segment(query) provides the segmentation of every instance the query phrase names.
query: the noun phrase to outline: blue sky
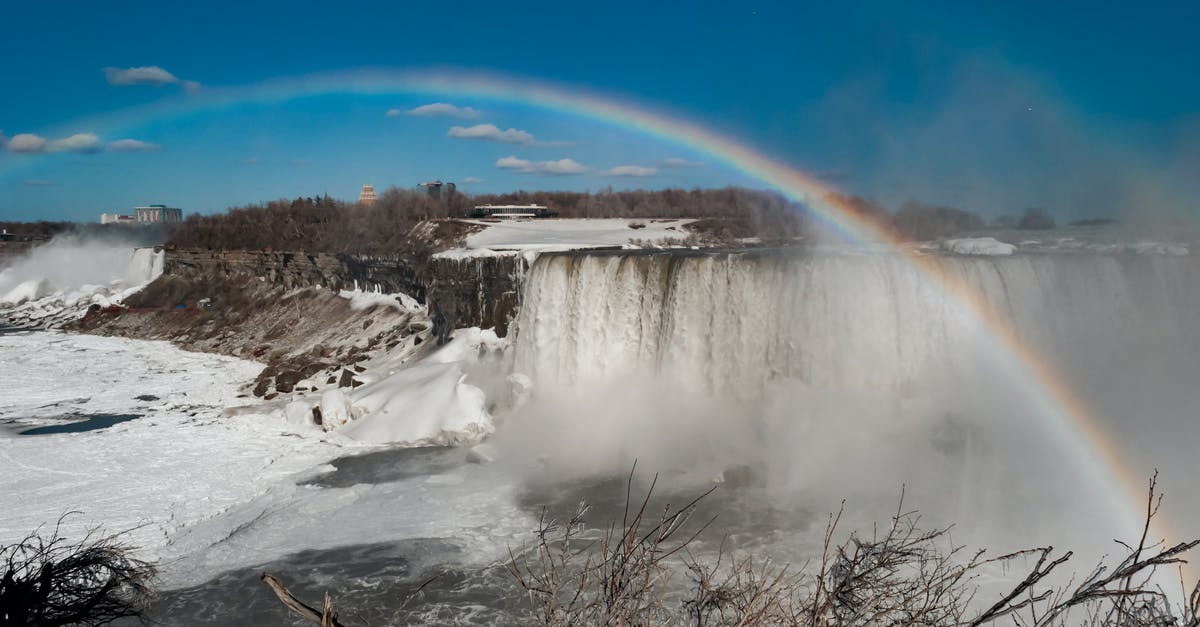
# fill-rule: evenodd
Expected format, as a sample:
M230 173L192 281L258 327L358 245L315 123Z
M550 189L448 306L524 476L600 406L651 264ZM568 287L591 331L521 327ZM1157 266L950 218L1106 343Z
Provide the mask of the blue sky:
M430 178L454 180L473 191L758 185L756 181L673 145L599 122L534 106L428 94L326 95L210 109L183 116L139 120L128 112L268 81L365 68L496 72L607 95L682 117L734 138L843 188L895 207L909 199L948 204L994 216L1040 205L1067 217L1125 214L1148 209L1200 211L1200 46L1191 31L1200 20L1198 3L937 3L667 2L645 3L267 3L22 3L5 8L7 30L0 43L4 95L0 100L0 219L88 219L143 203L162 202L203 213L273 198L326 193L350 200L362 183L408 186ZM449 129L489 124L534 136L533 142L451 137ZM474 117L403 113L436 101L474 109Z

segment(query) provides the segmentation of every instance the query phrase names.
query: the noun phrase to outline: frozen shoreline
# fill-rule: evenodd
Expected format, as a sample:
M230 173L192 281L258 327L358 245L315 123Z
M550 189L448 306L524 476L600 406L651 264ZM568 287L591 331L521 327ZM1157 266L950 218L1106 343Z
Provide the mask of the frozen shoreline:
M0 513L0 543L15 542L41 525L52 525L64 512L79 511L64 521L64 532L74 538L98 525L108 532L128 531L126 538L145 559L161 559L174 553L170 545L182 529L213 517L264 492L268 487L344 453L344 443L328 438L296 438L281 421L258 415L223 416L223 408L238 403L238 392L263 366L234 358L187 352L163 342L38 332L0 335L0 369L7 374L0 384L0 421L34 425L60 423L61 417L134 412L141 417L97 431L33 436L0 434L0 492L14 498Z

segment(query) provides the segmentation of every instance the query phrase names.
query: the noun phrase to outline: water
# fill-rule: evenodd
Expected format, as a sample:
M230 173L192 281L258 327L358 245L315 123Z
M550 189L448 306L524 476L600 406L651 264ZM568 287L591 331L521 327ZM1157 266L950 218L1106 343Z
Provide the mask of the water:
M132 414L99 414L88 416L76 416L64 417L65 423L26 429L18 432L18 435L31 436L70 433L77 433L105 429L120 423L136 419L141 416Z

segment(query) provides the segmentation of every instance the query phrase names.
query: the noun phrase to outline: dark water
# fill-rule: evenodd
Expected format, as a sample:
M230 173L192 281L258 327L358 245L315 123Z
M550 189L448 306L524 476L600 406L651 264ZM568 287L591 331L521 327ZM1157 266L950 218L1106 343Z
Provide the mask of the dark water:
M304 625L304 621L289 616L269 588L259 580L264 572L278 577L299 599L318 607L327 591L345 624L393 625L398 624L529 625L532 606L503 562L481 563L451 539L411 538L395 542L358 544L321 550L303 550L270 562L225 572L201 584L162 593L150 612L151 621L164 625ZM710 526L691 548L698 554L714 553L724 541L729 546L745 546L796 534L811 535L813 516L804 512L778 510L767 506L752 486L723 484L703 499L679 536L685 537L706 524ZM652 477L641 476L629 486L626 476L570 481L547 478L520 480L518 505L532 515L564 520L571 515L582 499L588 502L586 538L594 540L612 525L617 527L640 508ZM306 482L320 488L342 488L362 484L382 484L445 471L465 463L466 451L448 448L387 449L331 461L336 470ZM661 478L646 506L648 529L668 505L677 510L704 492L708 487L678 487ZM672 581L686 583L686 576L678 575ZM535 540L534 529L530 529L529 544Z
M417 624L512 625L523 624L523 597L501 564L465 569L448 563L463 557L456 546L440 539L411 539L393 543L367 544L317 551L304 551L256 567L230 571L198 586L163 593L150 612L150 620L161 625L305 625L303 620L289 615L270 589L259 578L268 572L283 581L293 594L311 606L320 607L325 593L329 593L343 623L376 625Z
M329 463L338 470L320 475L304 483L329 488L347 487L360 484L379 484L396 482L412 478L445 472L466 462L466 450L457 448L423 447L419 448L395 448L339 458Z
M136 419L140 415L126 414L98 414L89 416L79 416L85 419L60 424L37 427L21 431L17 434L31 436L83 432L104 429L120 423Z

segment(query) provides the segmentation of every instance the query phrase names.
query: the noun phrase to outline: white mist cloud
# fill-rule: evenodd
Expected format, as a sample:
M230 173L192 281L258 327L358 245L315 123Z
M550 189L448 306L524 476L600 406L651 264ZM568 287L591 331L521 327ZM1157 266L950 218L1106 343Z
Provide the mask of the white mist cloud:
M658 172L658 168L634 165L621 165L605 170L602 174L607 176L626 177L647 177L656 175Z
M462 184L480 184L485 182L485 179L471 176L461 179L460 182Z
M189 92L194 92L200 88L201 84L195 81L180 79L168 71L158 66L139 66L126 68L107 67L103 68L108 84L116 86L145 85L160 87L168 85L177 84Z
M568 158L550 161L530 161L513 156L509 156L497 160L496 164L498 168L528 173L535 173L557 175L581 174L587 171L586 167L572 159Z
M699 167L705 165L703 162L693 161L677 157L671 157L663 160L662 165L665 167L676 168Z
M45 138L35 134L29 133L20 133L12 137L7 143L7 149L13 152L26 153L36 153L44 151L47 143Z
M535 136L525 131L512 128L503 131L493 124L480 124L469 127L454 126L449 129L448 136L463 139L481 139L516 144L532 144L535 140Z
M108 144L108 150L115 152L148 152L157 151L160 147L156 144L139 140L127 138L113 141Z
M408 110L403 110L396 108L388 110L387 115L394 117L404 114L418 116L442 116L457 117L467 119L473 119L479 117L479 112L475 109L471 107L460 107L449 103L437 102L419 106Z

